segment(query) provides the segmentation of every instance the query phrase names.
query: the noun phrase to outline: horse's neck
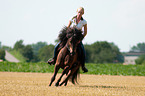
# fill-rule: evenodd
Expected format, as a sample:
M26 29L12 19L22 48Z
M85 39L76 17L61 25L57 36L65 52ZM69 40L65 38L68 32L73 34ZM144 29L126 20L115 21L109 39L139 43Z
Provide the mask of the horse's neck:
M61 51L64 56L68 54L69 51L67 47L67 43L61 50Z

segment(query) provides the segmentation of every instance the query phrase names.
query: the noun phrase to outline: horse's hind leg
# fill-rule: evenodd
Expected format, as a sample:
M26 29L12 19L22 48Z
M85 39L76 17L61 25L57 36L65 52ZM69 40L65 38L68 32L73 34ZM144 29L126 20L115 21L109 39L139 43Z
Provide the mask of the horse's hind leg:
M58 86L60 81L61 81L62 78L65 73L69 70L69 66L66 66L63 71L60 77L55 85L56 86Z
M50 87L52 85L53 81L54 81L59 69L61 68L56 64L55 66L54 73L51 79L51 81L49 85Z
M66 81L64 86L66 86L68 82L68 80Z

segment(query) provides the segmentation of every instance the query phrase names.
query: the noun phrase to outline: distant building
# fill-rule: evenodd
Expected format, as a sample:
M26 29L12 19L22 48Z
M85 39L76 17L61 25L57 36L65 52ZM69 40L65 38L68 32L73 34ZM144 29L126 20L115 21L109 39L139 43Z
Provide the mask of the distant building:
M125 54L124 57L124 64L128 64L126 65L130 64L135 65L136 64L135 61L139 56L145 54L145 52L129 52Z

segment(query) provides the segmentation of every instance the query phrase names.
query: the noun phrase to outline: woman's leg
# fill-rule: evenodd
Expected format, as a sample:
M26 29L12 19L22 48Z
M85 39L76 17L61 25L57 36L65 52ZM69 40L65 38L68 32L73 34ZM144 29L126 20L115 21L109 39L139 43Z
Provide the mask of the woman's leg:
M82 69L84 72L88 72L88 70L85 66L85 59L86 55L84 47L82 42L80 42L79 46L80 44L80 49L81 53L80 51L81 55L80 57L82 57L81 60Z
M48 60L47 63L51 65L51 64L55 64L57 58L59 45L61 43L59 43L55 46L54 51L54 56L52 60Z

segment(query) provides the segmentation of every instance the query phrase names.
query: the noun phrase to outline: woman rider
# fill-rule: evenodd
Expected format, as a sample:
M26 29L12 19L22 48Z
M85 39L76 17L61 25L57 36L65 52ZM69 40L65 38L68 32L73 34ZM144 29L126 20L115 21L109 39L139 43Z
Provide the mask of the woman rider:
M84 32L82 33L84 37L86 36L87 32L87 21L85 19L84 20L82 16L84 13L84 9L85 8L81 7L77 9L77 15L75 16L70 20L69 19L69 23L67 27L68 28L71 26L75 26L78 30L82 30L82 28L84 28ZM82 69L84 72L88 72L88 70L85 66L85 50L83 45L81 41L80 44L77 46L82 49L80 49L80 50L84 51L80 53L83 54L83 57L81 61L82 65ZM57 56L57 52L56 51L58 48L59 44L58 44L55 46L54 57L52 60L48 60L48 63L51 64L55 64Z

